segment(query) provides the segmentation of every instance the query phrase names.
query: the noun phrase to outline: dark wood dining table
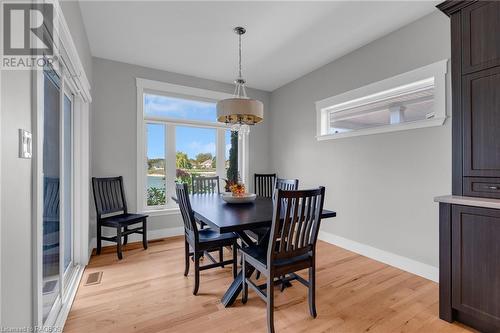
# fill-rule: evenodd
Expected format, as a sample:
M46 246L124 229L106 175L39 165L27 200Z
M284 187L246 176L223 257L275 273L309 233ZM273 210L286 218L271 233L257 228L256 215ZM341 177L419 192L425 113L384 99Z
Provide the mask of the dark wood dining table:
M273 199L265 197L257 197L254 202L243 204L230 204L225 202L219 194L195 194L190 196L191 206L196 218L221 233L232 232L236 232L245 246L254 245L268 246L265 244L258 244L244 232L254 229L271 226L273 214ZM240 271L238 275L232 283L222 298L221 303L226 307L231 306L238 296L242 288L242 272ZM324 209L321 215L322 219L336 217L336 212ZM246 272L247 277L252 274L253 268Z

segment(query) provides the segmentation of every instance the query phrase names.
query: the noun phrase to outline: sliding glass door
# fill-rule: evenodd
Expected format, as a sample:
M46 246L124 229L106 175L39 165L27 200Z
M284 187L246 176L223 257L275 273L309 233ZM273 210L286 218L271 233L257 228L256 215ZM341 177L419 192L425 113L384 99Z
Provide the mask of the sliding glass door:
M66 281L72 263L73 223L72 209L73 195L72 191L73 187L73 174L72 170L73 152L72 146L73 142L72 137L72 121L73 99L71 94L67 91L64 95L63 110L63 136L63 158L64 179L62 191L64 199L64 217L63 221L64 225L64 263L63 267L64 271L64 280Z
M58 75L52 70L44 70L44 123L43 130L44 134L43 141L43 250L42 248L43 268L42 294L43 302L43 321L46 320L60 293L60 256L61 252L60 243L60 151L60 80Z
M54 315L59 312L73 268L73 220L73 97L71 91L57 72L52 69L45 69L43 75L43 150L42 154L43 166L43 206L42 275L42 315L44 323L52 322Z

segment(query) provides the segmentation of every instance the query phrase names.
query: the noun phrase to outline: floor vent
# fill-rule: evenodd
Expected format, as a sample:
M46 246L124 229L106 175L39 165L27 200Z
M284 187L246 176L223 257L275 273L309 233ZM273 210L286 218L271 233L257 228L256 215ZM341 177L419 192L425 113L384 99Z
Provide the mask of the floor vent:
M90 273L87 277L87 279L85 283L85 286L92 285L100 284L101 282L103 272L102 271L98 272Z

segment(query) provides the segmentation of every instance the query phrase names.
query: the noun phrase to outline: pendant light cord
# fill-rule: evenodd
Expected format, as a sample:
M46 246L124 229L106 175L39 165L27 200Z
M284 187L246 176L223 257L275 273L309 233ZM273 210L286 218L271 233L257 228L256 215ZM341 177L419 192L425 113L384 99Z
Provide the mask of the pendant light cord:
M241 33L239 36L239 78L242 79L242 48L241 37Z

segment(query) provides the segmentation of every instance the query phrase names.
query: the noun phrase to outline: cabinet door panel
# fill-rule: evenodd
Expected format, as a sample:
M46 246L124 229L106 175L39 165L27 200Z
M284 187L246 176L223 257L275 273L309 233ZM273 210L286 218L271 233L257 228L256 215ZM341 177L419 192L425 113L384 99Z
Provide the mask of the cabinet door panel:
M464 73L468 73L500 65L500 2L494 1L488 2L479 2L462 10L462 17L463 57L462 69Z
M463 131L464 149L463 166L464 176L493 177L500 177L500 71L500 67L464 76L462 84L463 100L462 104L463 110Z
M500 210L461 206L454 206L452 212L452 304L453 308L473 316L478 319L489 322L500 328Z

